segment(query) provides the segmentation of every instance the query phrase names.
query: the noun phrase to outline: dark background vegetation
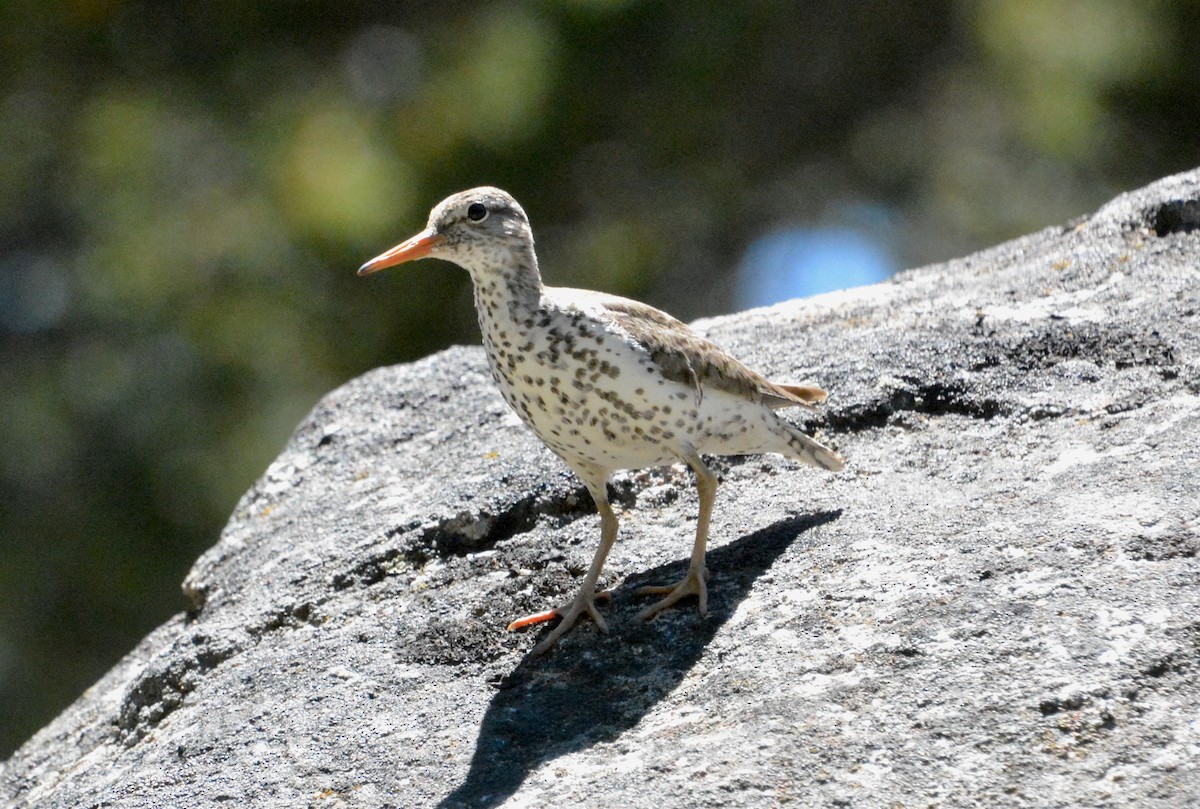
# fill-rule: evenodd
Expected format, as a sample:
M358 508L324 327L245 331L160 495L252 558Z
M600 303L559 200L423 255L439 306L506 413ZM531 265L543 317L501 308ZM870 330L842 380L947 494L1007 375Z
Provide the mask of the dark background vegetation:
M156 625L185 606L177 585L196 556L214 542L231 508L322 393L369 368L478 340L466 273L431 262L364 280L353 275L358 264L422 227L429 208L449 192L488 182L511 190L531 213L548 282L605 289L648 300L686 319L738 309L734 271L755 239L782 228L852 228L865 234L901 268L948 258L1084 213L1118 192L1200 163L1200 82L1196 82L1199 18L1194 0L921 2L381 2L377 0L213 0L203 3L120 0L5 0L0 18L0 757L45 723Z

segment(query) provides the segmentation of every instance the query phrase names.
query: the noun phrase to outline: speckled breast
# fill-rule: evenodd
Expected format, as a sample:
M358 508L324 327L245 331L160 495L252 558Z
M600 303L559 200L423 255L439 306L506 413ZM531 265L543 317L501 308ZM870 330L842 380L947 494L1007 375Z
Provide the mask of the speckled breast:
M650 466L678 461L687 445L703 451L716 443L735 451L755 451L757 426L746 422L739 408L723 406L727 397L716 392L706 394L662 377L646 353L581 315L552 317L545 314L522 325L481 324L491 370L504 398L520 417L551 449L568 461L583 461L614 469ZM736 446L739 436L754 439L744 448Z

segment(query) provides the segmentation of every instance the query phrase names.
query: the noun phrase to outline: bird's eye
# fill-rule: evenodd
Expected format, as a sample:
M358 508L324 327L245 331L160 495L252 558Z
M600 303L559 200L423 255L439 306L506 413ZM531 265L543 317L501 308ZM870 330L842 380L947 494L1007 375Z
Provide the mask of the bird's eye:
M478 202L470 205L467 210L467 215L470 220L476 222L481 222L488 216L488 208L483 204Z

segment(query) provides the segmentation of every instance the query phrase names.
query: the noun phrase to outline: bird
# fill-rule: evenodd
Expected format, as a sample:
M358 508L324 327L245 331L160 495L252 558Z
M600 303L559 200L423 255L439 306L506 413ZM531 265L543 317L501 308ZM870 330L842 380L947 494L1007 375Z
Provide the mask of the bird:
M698 519L688 570L680 582L641 588L635 594L662 596L638 615L646 621L688 596L696 596L701 617L708 613L706 550L718 480L701 455L745 455L774 453L834 472L843 470L844 458L776 414L782 408L814 409L828 394L816 386L773 383L673 317L649 305L603 292L546 286L542 281L528 215L511 195L495 187L479 187L451 195L432 209L425 229L360 266L359 276L430 256L453 263L469 272L487 363L502 396L528 428L579 477L593 499L600 518L600 543L575 598L562 605L512 621L509 631L561 619L531 653L537 656L550 648L585 614L606 634L608 625L596 606L598 577L618 534L619 522L607 496L607 483L614 472L683 463L693 470L699 501Z

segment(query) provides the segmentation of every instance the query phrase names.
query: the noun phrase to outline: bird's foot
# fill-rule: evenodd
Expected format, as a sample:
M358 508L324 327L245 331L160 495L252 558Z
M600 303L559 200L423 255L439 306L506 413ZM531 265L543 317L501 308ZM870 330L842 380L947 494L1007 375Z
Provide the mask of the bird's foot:
M602 632L608 633L607 623L595 607L595 599L611 600L611 593L606 590L593 594L587 594L582 591L569 603L560 607L516 619L508 625L507 630L512 631L552 620L557 617L561 619L560 623L531 652L536 655L543 653L555 644L560 637L570 630L580 615L586 612Z
M706 582L708 574L706 567L690 568L685 577L674 585L660 586L648 586L637 589L635 595L666 595L662 599L656 602L638 615L643 620L649 620L663 610L668 608L687 596L694 595L698 596L698 611L701 616L707 615L707 591Z

